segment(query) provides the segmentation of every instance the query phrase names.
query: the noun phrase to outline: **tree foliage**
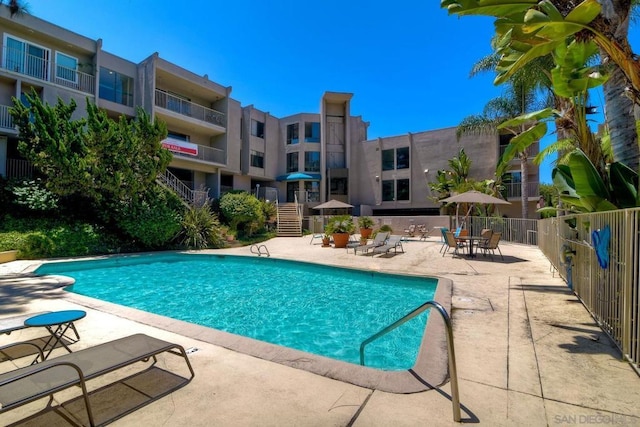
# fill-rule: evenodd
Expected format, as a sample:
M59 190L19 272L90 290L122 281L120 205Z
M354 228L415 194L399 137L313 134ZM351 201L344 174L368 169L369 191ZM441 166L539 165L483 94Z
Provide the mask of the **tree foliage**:
M243 230L246 236L250 236L260 229L264 227L265 219L263 208L259 200L254 196L246 192L231 192L222 196L220 200L220 208L231 229L235 231Z

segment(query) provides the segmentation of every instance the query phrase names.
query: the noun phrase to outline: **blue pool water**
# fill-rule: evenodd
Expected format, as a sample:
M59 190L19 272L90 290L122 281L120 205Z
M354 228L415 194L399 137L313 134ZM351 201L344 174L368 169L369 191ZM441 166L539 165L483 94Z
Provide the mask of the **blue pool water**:
M362 341L425 302L433 299L437 282L434 278L394 275L267 258L211 255L162 254L113 258L101 260L49 263L39 268L36 273L65 275L75 278L75 284L67 289L72 292L276 344L353 363L359 364L359 346ZM408 369L412 367L416 359L428 316L425 312L384 337L368 345L366 349L367 366L390 370Z

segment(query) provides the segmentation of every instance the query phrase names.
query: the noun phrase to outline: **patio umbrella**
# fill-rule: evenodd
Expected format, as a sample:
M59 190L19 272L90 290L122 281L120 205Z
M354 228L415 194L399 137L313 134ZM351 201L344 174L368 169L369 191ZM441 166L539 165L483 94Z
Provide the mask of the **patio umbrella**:
M471 190L466 192L462 193L440 200L440 202L453 203L467 203L471 204L465 216L465 220L468 217L471 211L473 204L479 203L480 204L512 204L505 200L474 190ZM456 209L456 221L458 217L457 210L459 206L459 204Z
M322 204L313 207L313 209L333 209L348 208L352 208L355 206L333 199L330 200Z
M321 214L324 215L324 209L345 209L352 208L355 206L333 199L330 200L322 204L313 207L313 209L319 209L321 210Z

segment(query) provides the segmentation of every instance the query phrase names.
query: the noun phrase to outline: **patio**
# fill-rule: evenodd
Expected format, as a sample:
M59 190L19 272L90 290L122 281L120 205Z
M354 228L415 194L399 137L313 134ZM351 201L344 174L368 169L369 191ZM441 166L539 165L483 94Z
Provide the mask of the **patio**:
M403 242L405 252L388 257L355 257L344 249L322 248L320 243L309 245L310 236L299 238L278 238L265 242L271 256L383 271L445 277L453 280L452 316L463 422L494 426L521 425L531 426L593 424L640 425L640 379L562 280L550 272L550 264L536 247L500 242L505 261L482 256L472 259L441 256L439 238ZM366 389L208 344L206 328L54 290L56 281L43 282L24 275L38 264L26 260L0 265L0 315L7 316L47 310L87 310L87 316L76 324L82 340L71 348L76 349L139 332L197 349L189 355L197 376L184 387L117 420L113 425L231 425L370 426L457 425L452 418L449 382L440 389L412 394L394 394ZM24 419L45 406L43 400L0 415L1 426ZM19 425L75 425L50 411ZM42 336L42 331L32 328L0 336L0 344ZM79 395L76 389L57 394L53 406ZM250 255L249 246L215 251L219 253ZM92 389L111 383L111 377L89 383ZM178 363L168 357L159 359L160 366ZM13 362L2 362L0 371L11 370Z

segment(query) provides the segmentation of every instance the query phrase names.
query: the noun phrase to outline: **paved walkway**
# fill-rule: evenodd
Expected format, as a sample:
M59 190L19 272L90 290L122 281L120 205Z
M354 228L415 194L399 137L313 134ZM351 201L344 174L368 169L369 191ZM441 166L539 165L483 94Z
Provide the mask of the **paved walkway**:
M410 241L404 244L405 253L388 257L354 256L352 252L309 244L310 237L273 239L266 243L272 257L295 259L375 270L442 276L453 280L453 321L463 422L494 426L612 425L640 426L640 379L558 276L551 273L548 261L537 248L505 243L500 244L506 260L479 257L471 260L439 254L440 242L433 238L426 242ZM190 384L115 421L113 425L230 426L372 426L457 425L452 419L449 382L440 389L412 394L392 394L359 387L208 344L198 333L186 327L178 333L172 320L88 299L73 297L23 274L33 268L34 262L20 261L0 265L0 315L14 315L43 310L86 309L87 317L76 324L82 338L73 348L85 347L140 331L199 350L189 355L197 375ZM71 402L63 411L38 414L20 425L73 425L72 416L83 417L82 406ZM104 400L96 403L104 420L120 410L113 401L136 401L136 397L122 398L132 392L109 388ZM19 421L43 408L42 401L0 415L0 426ZM0 337L0 344L36 337L43 332L33 328ZM180 371L180 360L169 356L159 360L159 366ZM56 394L54 406L78 396L77 389ZM249 247L214 251L249 255ZM92 381L93 388L113 383L113 377ZM14 362L0 363L0 371L12 370ZM159 387L164 383L156 378L145 384ZM153 392L145 393L153 401Z

